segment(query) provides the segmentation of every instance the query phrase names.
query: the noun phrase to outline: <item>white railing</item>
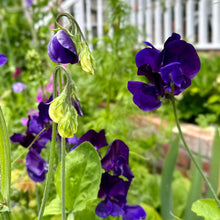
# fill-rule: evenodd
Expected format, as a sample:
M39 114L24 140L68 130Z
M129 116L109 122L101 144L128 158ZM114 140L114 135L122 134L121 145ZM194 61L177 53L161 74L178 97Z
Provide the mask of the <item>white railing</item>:
M138 42L145 41L152 42L155 46L160 48L165 39L173 32L180 33L183 38L195 45L197 49L206 50L220 50L220 0L163 0L165 1L157 0L123 0L131 6L130 20L130 24L137 26L141 34L138 38ZM74 11L74 15L80 26L89 39L96 37L102 38L103 34L104 14L106 11L107 0L64 0L61 6L64 11Z

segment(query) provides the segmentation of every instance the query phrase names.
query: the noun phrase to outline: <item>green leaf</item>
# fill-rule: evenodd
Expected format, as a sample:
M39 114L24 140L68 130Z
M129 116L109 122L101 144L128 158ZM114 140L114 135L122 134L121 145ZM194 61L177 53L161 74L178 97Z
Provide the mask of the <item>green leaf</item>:
M147 214L147 220L162 220L162 219L158 213L153 207L146 204L142 204L144 203L140 204L146 212Z
M1 193L3 197L4 201L0 201L2 202L6 202L10 208L10 195L11 175L11 154L10 143L9 139L6 125L1 107L0 108L0 156L1 176Z
M197 200L197 201L193 203L192 210L194 212L199 216L201 216L205 218L205 220L220 220L220 209L217 204L215 200L213 199L200 199L202 200Z
M160 195L161 197L161 211L162 219L165 220L172 220L173 218L173 216L169 213L173 213L173 208L172 193L172 189L171 187L173 178L173 174L175 167L178 155L179 145L179 136L177 136L173 142L167 155L165 160L164 165L162 172L161 189Z
M55 199L50 202L50 204L45 207L45 210L43 216L52 215L61 215L61 201L59 197L56 197Z
M184 216L184 220L194 219L193 220L201 219L193 213L191 209L192 205L196 200L200 199L202 191L202 179L201 175L198 170L194 165L193 167L192 178L191 183L191 187L189 192L188 195L187 203L185 209ZM202 163L201 154L198 159L198 163L200 166L201 168Z
M212 147L212 155L210 165L210 173L209 180L212 186L216 193L217 193L219 181L220 169L220 161L219 157L220 153L220 139L219 132L216 128L216 130ZM213 198L213 196L209 188L207 190L206 197L209 198Z
M65 176L65 200L66 208L71 211L76 212L82 210L86 207L86 203L90 200L97 198L97 196L101 179L102 172L100 160L99 156L94 147L89 142L85 142L69 153L66 157L65 161L66 165ZM56 172L55 178L55 182L57 193L61 198L61 163L59 165Z

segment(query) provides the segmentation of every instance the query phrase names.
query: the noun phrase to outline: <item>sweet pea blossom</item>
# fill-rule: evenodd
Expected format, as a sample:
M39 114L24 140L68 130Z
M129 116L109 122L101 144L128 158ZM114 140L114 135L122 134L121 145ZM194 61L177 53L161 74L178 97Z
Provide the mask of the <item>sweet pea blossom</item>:
M6 63L8 59L7 58L4 54L0 54L0 66L2 66Z
M131 180L134 176L131 171L128 164L129 158L129 149L128 147L123 141L119 140L114 140L111 144L108 150L105 155L102 159L101 162L103 170L104 169L107 171L113 170L114 174L117 176L123 175L124 176L128 178L128 180Z
M13 84L12 88L15 93L19 93L26 89L27 87L24 83L20 82L17 82Z
M69 63L74 64L78 62L79 61L75 46L73 42L65 30L59 30L50 41L48 45L48 54L51 60L56 63L63 63L61 64Z
M149 111L154 110L160 107L161 103L160 98L163 97L169 97L169 93L172 92L172 86L174 95L178 95L191 85L191 79L196 76L200 69L200 60L196 51L194 47L190 44L180 39L180 34L173 33L171 37L168 38L164 45L164 49L161 51L157 50L153 45L148 42L144 42L148 47L139 51L136 55L135 59L138 70L137 75L141 75L145 76L148 80L150 84L146 84L142 82L132 81L128 81L128 89L133 95L133 100L136 105L141 109L145 111Z
M99 149L103 147L108 145L105 135L105 133L104 129L103 129L98 132L95 131L91 129L82 136L77 140L76 141L74 146L71 150L75 149L78 146L84 142L86 142L86 141L91 143L96 149Z

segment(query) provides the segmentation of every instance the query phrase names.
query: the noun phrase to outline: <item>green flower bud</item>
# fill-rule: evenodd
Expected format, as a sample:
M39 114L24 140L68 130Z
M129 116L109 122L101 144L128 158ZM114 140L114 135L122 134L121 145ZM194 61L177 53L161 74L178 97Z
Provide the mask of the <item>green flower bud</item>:
M92 55L87 46L84 46L81 52L80 53L79 57L81 66L84 71L88 73L93 75L94 73L94 59Z
M77 113L73 106L71 108L61 120L59 121L58 126L58 132L62 138L63 137L66 138L73 137L77 130L78 123L77 120Z
M64 88L63 92L50 103L49 111L49 115L52 120L57 123L59 123L59 122L64 116L64 112L67 105L65 101L66 97L66 92Z

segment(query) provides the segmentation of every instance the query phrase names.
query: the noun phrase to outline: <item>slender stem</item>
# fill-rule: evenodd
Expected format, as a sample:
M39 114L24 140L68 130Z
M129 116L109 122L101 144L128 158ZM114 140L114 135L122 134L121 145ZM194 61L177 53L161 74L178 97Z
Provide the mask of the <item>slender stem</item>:
M62 220L65 220L66 219L65 206L65 138L62 138L61 141L61 204L62 216Z
M14 160L11 164L12 167L16 161L23 156L23 154L27 153L36 140L40 137L41 133L45 131L46 129L47 128L43 128L36 136L29 146L20 154L19 155L15 160L14 158Z
M46 203L48 196L50 186L53 174L53 166L55 155L55 150L56 142L57 124L53 122L52 129L52 140L50 152L49 166L48 171L46 182L44 190L44 192L41 205L40 210L38 214L38 220L41 220L43 215Z
M43 216L44 211L47 200L48 197L50 184L53 176L53 166L55 155L56 138L57 130L57 124L54 122L52 122L52 139L50 153L49 165L47 177L43 196L41 205L40 210L38 214L38 220L41 220ZM57 73L58 69L55 69L55 71L53 77L53 99L57 97Z
M220 202L217 195L208 179L207 178L204 174L202 170L194 157L187 144L183 135L179 121L177 113L177 109L176 108L174 95L172 94L171 100L172 102L175 118L176 123L179 133L181 139L183 143L185 148L189 155L191 159L195 165L203 179L206 183L210 190L213 195L214 199L215 199L218 206L220 209Z

